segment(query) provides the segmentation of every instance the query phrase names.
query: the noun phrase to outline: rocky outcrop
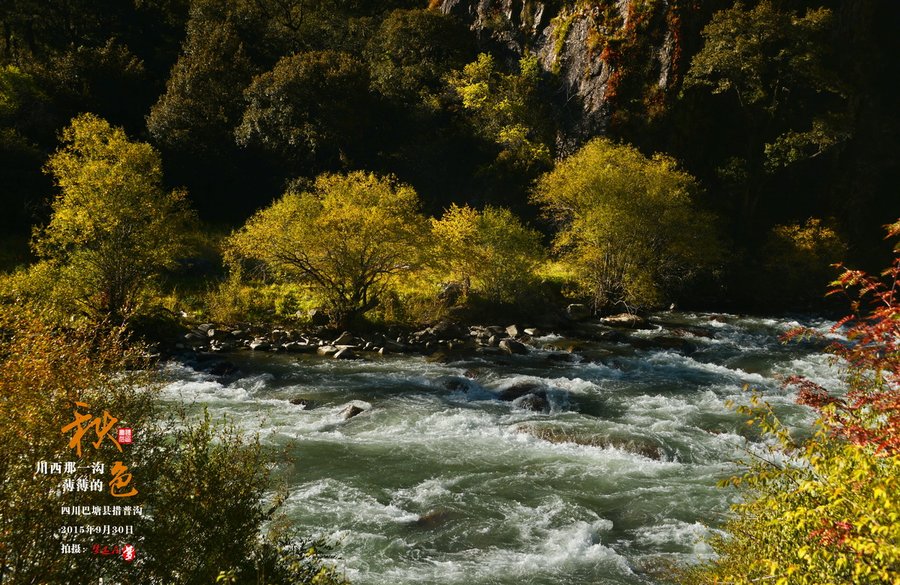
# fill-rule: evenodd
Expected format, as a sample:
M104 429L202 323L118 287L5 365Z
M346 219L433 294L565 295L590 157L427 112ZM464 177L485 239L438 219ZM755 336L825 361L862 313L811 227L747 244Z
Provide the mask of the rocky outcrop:
M439 3L440 12L457 16L469 25L482 48L497 54L505 54L511 63L527 53L537 55L542 68L559 86L559 106L564 113L563 130L557 144L560 155L569 154L588 138L606 132L618 101L637 103L656 100L674 87L677 74L683 67L679 42L685 8L665 0L606 0L602 2L509 0L444 0ZM625 95L632 88L645 95Z
M635 454L652 460L662 460L665 456L665 451L661 445L648 438L622 438L589 434L574 430L544 426L530 425L525 424L514 428L517 432L529 434L547 442L559 444L566 443L577 445L602 448L607 449L611 448Z

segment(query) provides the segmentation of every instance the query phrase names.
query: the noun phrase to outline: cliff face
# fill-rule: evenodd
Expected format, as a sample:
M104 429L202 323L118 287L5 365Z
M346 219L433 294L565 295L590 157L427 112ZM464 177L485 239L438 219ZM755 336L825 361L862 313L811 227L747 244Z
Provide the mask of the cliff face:
M538 2L531 0L442 0L438 6L443 13L455 15L470 25L482 47L506 55L511 62L526 54L536 54L545 72L554 79L563 117L558 147L562 155L592 136L606 133L619 115L632 116L651 116L672 92L682 71L680 39L684 9L679 8L675 0L603 0L595 3L579 0Z

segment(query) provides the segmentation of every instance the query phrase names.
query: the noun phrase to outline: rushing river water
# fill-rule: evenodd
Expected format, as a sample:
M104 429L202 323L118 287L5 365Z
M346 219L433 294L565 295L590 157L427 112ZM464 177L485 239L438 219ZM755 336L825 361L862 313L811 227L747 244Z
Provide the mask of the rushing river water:
M737 470L733 462L757 447L742 418L725 407L727 401L747 402L746 384L762 392L791 426L808 425L813 419L774 378L781 374L801 373L829 387L838 386L837 373L815 346L781 344L777 337L797 322L789 320L679 313L664 315L665 324L636 336L678 335L690 342L692 351L658 348L636 349L629 344L579 342L549 335L533 339L529 355L474 357L442 362L420 356L393 356L348 362L307 356L242 352L226 356L241 369L225 380L184 365L170 365L166 397L205 404L213 414L227 413L272 444L287 445L296 462L288 472L290 495L285 508L301 534L322 535L338 542L339 563L354 584L654 584L654 567L703 558L711 552L702 541L721 522L735 494L715 484ZM527 381L545 390L550 412L533 412L517 402L498 401L499 392ZM549 361L552 349L573 346L582 359L572 362ZM346 421L340 414L350 402L367 410ZM306 411L288 401L301 396L315 405ZM827 322L805 322L827 331Z

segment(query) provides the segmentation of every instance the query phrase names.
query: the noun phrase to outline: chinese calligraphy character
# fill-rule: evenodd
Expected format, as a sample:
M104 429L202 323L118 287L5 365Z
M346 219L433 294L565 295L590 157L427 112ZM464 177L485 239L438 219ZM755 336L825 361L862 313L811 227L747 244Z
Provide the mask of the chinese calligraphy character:
M128 487L132 478L132 474L128 472L127 466L123 465L121 461L115 461L111 471L113 475L113 479L109 481L111 495L115 497L130 497L135 495L139 492L134 488L126 492L123 489Z
M98 449L103 440L118 420L106 411L103 414L103 418L95 417L88 413L79 413L78 408L88 408L88 404L81 402L75 402L76 407L73 411L75 421L61 428L63 434L75 430L68 444L69 448L74 448L78 456L81 457L82 451L82 439L87 430L93 427L98 440L91 444ZM116 439L111 436L107 436L121 453L122 448Z

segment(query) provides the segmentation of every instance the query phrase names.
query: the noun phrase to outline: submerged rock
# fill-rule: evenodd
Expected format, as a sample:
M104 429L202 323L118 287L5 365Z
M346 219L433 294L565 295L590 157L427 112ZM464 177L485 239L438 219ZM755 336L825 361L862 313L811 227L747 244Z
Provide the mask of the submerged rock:
M209 370L209 373L216 376L224 376L229 375L234 373L239 369L233 363L226 361L218 362L212 365Z
M364 409L354 404L350 404L342 410L341 415L344 420L347 420L356 416L364 412Z
M503 390L498 394L498 398L503 401L513 401L529 394L536 394L545 393L545 389L540 384L533 382L518 382Z
M301 410L311 410L314 406L314 402L305 398L301 398L297 397L299 398L294 398L289 401L293 405L299 406Z
M569 443L577 445L604 448L612 448L642 456L654 460L661 460L664 454L662 448L650 440L642 439L627 439L583 433L576 430L564 429L545 426L521 425L515 428L517 432L529 434L545 441L556 444Z
M410 524L419 528L429 529L434 528L441 524L445 523L451 515L450 511L437 509L439 510L433 510L419 516L420 517Z
M515 405L534 412L548 412L550 409L550 405L545 391L541 391L536 393L528 394L513 402Z
M528 353L528 348L522 343L510 338L499 341L499 348L509 354L518 354L523 355Z

